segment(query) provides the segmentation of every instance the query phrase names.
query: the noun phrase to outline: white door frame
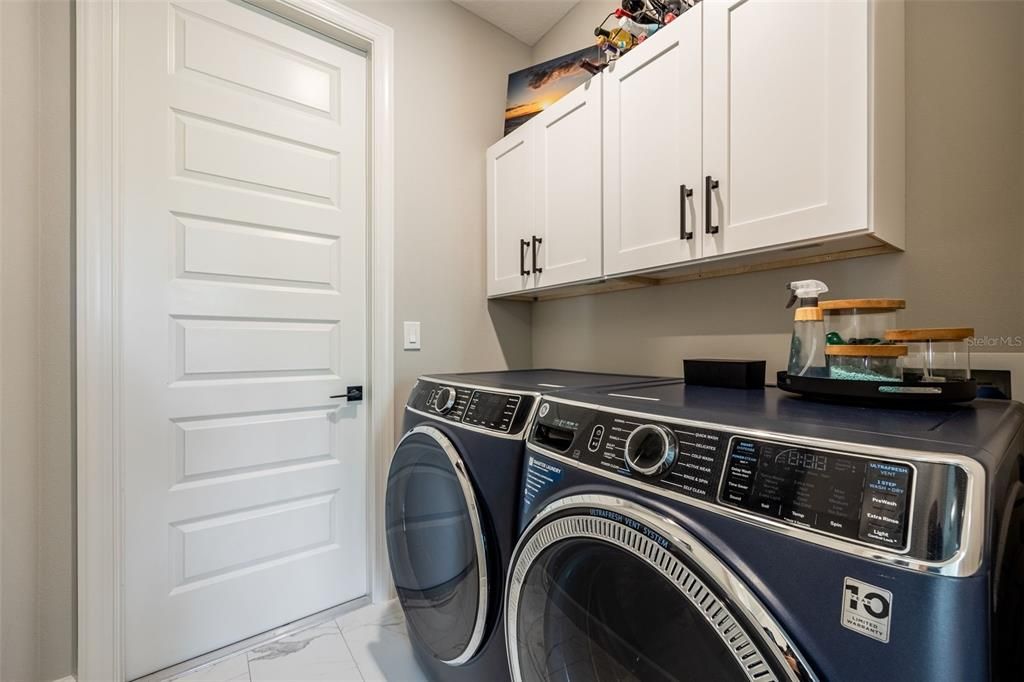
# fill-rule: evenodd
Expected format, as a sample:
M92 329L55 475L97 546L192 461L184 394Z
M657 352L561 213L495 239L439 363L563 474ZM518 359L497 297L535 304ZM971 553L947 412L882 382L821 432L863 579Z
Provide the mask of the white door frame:
M123 529L121 411L123 370L121 356L123 328L120 297L123 219L121 168L122 120L119 30L120 0L79 0L76 5L76 118L77 413L78 681L124 681L124 533ZM393 198L394 194L393 131L393 29L332 0L249 0L254 5L369 53L370 159L368 242L370 335L367 396L369 473L368 518L369 595L376 601L391 594L383 527L383 497L387 468L394 447L393 366Z

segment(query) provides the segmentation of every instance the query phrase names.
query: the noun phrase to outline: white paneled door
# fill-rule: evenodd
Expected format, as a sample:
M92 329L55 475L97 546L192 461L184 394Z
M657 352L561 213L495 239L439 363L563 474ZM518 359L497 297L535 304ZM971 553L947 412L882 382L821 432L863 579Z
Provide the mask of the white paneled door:
M331 397L366 379L367 64L365 55L241 5L212 0L200 2L123 2L119 26L121 51L123 236L121 263L122 350L125 555L125 652L128 677L135 678L367 593L366 464L366 407Z

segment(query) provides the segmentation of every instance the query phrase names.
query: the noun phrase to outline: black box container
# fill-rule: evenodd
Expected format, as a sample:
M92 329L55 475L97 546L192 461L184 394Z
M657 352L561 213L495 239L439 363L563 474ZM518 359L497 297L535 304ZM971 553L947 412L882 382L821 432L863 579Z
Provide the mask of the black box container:
M750 389L763 389L765 384L766 361L760 360L699 359L684 359L683 364L684 379L687 384L720 387Z

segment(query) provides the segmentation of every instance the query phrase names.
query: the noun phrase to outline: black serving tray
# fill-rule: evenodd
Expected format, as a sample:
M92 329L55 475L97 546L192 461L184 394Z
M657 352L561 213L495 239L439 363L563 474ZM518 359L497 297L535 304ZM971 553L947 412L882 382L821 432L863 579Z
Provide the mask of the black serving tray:
M932 404L937 405L972 401L976 396L977 388L975 380L929 383L912 381L894 382L876 382L807 377L790 377L784 370L777 373L777 387L783 390L810 398L835 402L849 402L890 405L897 404L910 404L917 406Z

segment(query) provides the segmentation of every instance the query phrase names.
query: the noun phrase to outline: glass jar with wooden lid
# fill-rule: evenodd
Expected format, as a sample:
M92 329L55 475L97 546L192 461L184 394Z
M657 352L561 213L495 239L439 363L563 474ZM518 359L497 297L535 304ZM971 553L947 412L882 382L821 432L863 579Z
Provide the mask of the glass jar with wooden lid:
M908 353L908 347L903 345L874 344L876 345L827 345L825 351L828 365L829 377L833 379L845 380L898 382L903 380L902 366L900 359Z
M822 301L818 304L824 314L825 320L826 341L831 345L873 345L883 341L885 331L899 327L901 314L906 307L905 300L890 298L860 298Z
M902 361L904 378L909 381L929 382L968 381L971 377L968 339L974 336L974 328L919 328L917 329L890 329L885 332L885 340L889 342L905 344L909 347L909 352Z

